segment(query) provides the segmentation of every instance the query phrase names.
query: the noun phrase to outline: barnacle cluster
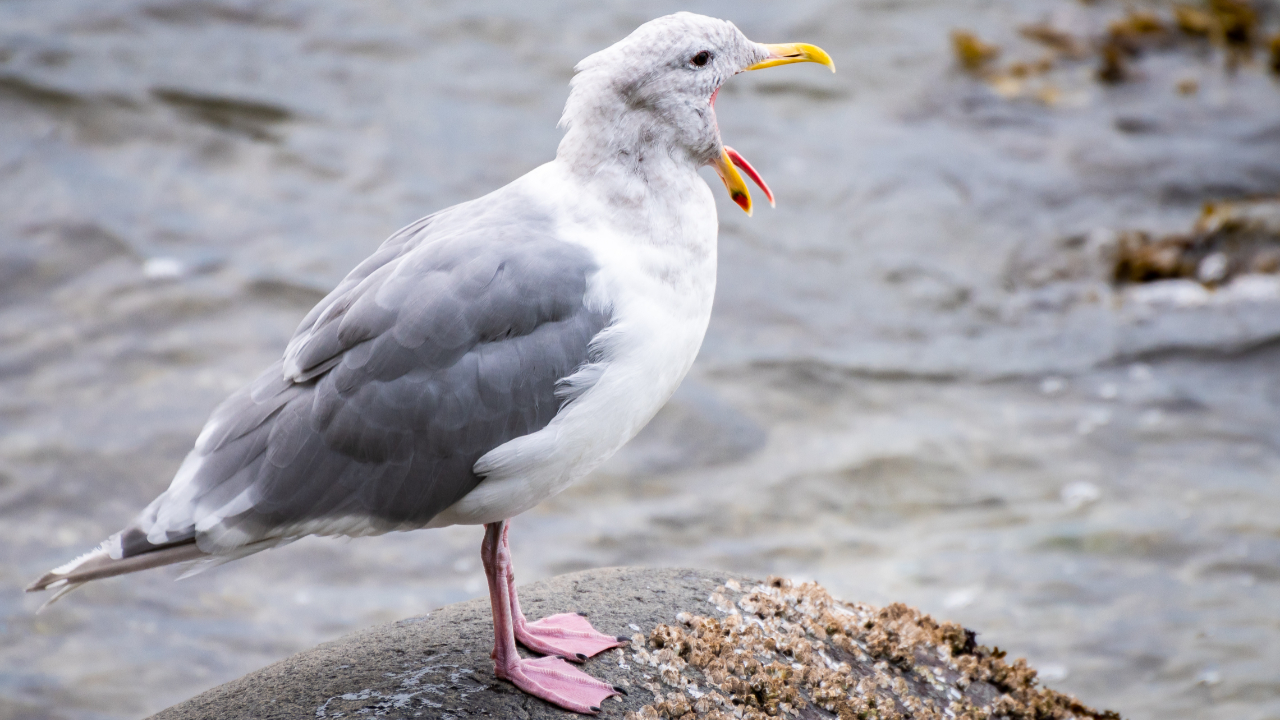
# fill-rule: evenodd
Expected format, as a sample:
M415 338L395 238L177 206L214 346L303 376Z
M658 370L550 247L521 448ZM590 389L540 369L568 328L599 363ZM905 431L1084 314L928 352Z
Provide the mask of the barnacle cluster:
M1022 660L1006 664L1004 652L975 644L975 634L954 623L939 621L899 603L883 608L834 600L820 585L770 578L765 584L744 588L732 579L708 598L722 617L679 613L676 625L658 625L646 636L636 633L632 643L632 661L653 671L645 685L655 696L654 702L626 715L626 720L762 720L766 718L836 718L840 720L965 719L1064 720L1068 718L1119 719L1116 713L1094 711L1069 696L1038 686L1035 671Z

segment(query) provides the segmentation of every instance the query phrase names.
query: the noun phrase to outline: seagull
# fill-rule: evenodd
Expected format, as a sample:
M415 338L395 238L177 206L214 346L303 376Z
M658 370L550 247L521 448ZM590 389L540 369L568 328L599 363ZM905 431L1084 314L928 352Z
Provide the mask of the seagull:
M709 323L715 286L718 220L712 192L698 171L709 164L718 173L734 202L750 215L753 204L740 169L773 201L773 194L745 158L722 143L714 109L720 85L739 72L801 62L835 66L828 54L812 44L755 44L728 21L682 12L646 22L623 40L579 62L560 124L566 130L553 160L486 196L442 210L398 230L306 315L278 362L215 409L166 491L102 545L34 581L27 591L54 590L51 602L89 581L177 563L199 570L314 535L355 537L458 524L484 525L482 556L493 613L495 674L531 695L580 714L599 713L602 701L623 691L569 665L630 641L596 631L583 616L567 612L530 623L520 611L508 540L509 520L589 474L636 434L668 400L692 365ZM517 642L543 657L521 658Z

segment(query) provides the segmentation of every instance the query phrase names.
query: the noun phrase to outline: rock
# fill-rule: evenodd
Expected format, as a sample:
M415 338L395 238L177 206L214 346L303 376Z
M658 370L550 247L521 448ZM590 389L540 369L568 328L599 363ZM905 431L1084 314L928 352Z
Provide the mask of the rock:
M583 664L587 673L627 689L630 695L606 700L601 716L634 720L665 718L900 718L904 717L1119 718L1113 713L1100 713L1036 683L1035 674L1022 660L1006 665L1003 652L976 645L973 633L953 623L940 623L899 603L883 609L833 600L819 585L772 578L766 582L702 570L613 568L570 574L521 588L521 603L531 619L558 612L583 611L602 632L632 636L632 647L607 651ZM477 598L413 618L376 627L311 649L158 713L152 720L236 719L279 720L346 717L427 718L578 718L530 697L494 677L490 658L492 626L487 598Z

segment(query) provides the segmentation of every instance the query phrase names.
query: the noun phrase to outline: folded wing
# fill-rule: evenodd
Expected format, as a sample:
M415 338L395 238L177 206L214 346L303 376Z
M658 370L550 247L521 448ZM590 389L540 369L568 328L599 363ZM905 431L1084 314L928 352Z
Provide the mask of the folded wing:
M391 238L308 315L280 361L217 408L169 489L152 503L135 524L118 535L112 554L126 557L194 539L204 552L222 555L265 542L312 534L370 534L422 526L474 488L481 481L472 470L477 458L506 441L544 428L561 408L556 384L589 361L591 341L609 322L606 311L588 307L584 296L595 265L587 250L556 238L551 220L511 209L509 202L480 214L465 205L418 222Z

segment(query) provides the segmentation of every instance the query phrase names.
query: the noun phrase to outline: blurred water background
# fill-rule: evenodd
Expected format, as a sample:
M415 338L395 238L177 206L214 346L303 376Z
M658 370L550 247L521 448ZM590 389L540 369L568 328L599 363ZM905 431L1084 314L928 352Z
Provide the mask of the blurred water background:
M1133 60L1122 83L1099 83L1094 59L1063 52L1048 66L979 78L958 68L947 33L965 27L1004 49L997 63L1044 58L1047 47L1018 31L1031 22L1096 39L1128 6L1105 0L906 0L644 3L379 0L359 3L234 0L5 0L0 14L0 718L97 719L139 717L341 633L483 594L476 527L344 541L311 539L176 583L166 570L93 584L41 616L21 586L115 531L166 485L213 405L278 356L305 311L390 232L422 215L498 187L552 157L572 64L657 15L684 8L731 19L756 40L817 42L837 59L839 74L799 65L734 78L717 103L722 134L770 180L779 202L749 219L721 197L721 282L707 342L688 382L641 437L594 477L515 521L514 554L522 582L598 565L687 565L818 580L847 600L907 602L980 631L980 640L1029 658L1049 684L1132 718L1280 719L1280 289L1273 276L1249 275L1211 288L1187 279L1117 287L1106 264L1120 231L1176 232L1191 226L1204 202L1280 194L1280 88L1260 53L1229 72L1213 42L1157 48ZM1277 10L1255 2L1275 28Z

